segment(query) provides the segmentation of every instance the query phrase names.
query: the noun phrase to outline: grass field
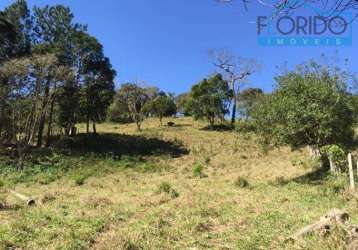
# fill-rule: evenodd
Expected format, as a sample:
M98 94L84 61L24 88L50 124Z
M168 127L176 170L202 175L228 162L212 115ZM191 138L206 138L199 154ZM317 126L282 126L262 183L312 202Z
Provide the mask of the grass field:
M294 243L284 241L288 236L303 226L312 223L332 208L343 208L350 214L352 223L358 223L358 202L350 197L346 189L347 178L336 179L316 169L306 150L292 152L287 148L269 150L258 146L254 135L242 134L232 131L203 131L204 123L182 118L170 120L177 124L173 127L159 127L159 120L146 120L143 125L143 131L137 132L134 125L103 124L98 126L99 136L80 136L75 139L61 142L56 149L38 153L38 157L31 159L22 173L13 170L11 157L3 156L0 160L1 173L0 214L0 249L216 249L346 249L345 236L338 232L324 238L313 235ZM7 192L8 187L34 197L37 203L35 207L28 207Z

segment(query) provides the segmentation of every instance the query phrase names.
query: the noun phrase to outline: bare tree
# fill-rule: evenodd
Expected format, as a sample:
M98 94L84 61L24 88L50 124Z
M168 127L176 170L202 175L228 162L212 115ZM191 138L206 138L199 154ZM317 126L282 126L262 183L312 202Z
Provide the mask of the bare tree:
M237 109L238 95L242 86L248 79L251 75L257 71L259 67L255 59L247 59L236 56L231 51L224 49L217 49L209 52L210 57L213 59L214 66L218 68L220 72L229 83L232 90L233 90L231 126L235 124Z
M274 0L276 1L260 0L253 1L245 0L237 0L242 2L246 11L252 6L259 5L272 8L276 12L276 16L287 15L304 7L310 5L317 10L317 14L328 18L330 17L339 15L346 11L357 12L358 6L358 0L335 0L331 1L325 0L320 1L314 0ZM216 0L217 2L224 3L232 3L236 1L234 0ZM353 20L358 17L358 13L353 16Z

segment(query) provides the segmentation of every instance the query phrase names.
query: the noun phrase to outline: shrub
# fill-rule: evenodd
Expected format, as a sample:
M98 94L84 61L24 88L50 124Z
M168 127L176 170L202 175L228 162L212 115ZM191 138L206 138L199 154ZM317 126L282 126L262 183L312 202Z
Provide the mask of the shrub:
M345 151L339 146L337 145L328 145L321 148L321 152L329 159L331 160L333 164L335 164L338 169L338 170L342 170L346 169L347 165L347 160Z
M268 142L277 145L288 145L295 149L311 145L316 145L320 147L331 144L341 144L345 145L351 142L353 137L354 132L352 128L354 122L352 109L348 106L348 99L346 82L344 74L334 67L328 68L315 62L310 62L299 67L294 71L286 73L276 78L277 86L273 92L260 99L253 107L252 117L259 134Z

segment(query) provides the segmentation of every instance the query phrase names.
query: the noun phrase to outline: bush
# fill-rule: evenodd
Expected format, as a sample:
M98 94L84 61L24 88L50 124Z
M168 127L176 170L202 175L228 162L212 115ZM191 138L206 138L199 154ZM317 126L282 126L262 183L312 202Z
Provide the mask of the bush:
M331 144L339 144L346 145L351 143L354 132L352 128L354 122L352 109L348 106L348 99L346 82L343 75L332 68L327 68L312 61L311 63L302 65L294 71L287 73L276 78L277 86L272 94L267 94L256 103L253 108L252 117L259 134L269 143L276 145L288 145L295 149L311 145L316 145L320 147Z

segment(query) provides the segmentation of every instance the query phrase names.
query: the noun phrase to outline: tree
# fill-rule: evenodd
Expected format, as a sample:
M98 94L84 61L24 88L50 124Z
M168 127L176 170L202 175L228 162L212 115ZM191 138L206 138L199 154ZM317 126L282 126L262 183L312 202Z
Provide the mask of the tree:
M358 7L358 0L339 0L327 1L305 0L296 1L284 0L276 0L268 2L262 1L256 1L256 6L270 7L276 12L276 16L285 15L290 15L293 11L298 11L308 5L313 6L315 10L321 10L317 14L321 15L327 18L342 14L346 11L356 11ZM248 5L253 2L246 0L241 0L246 10L248 10L250 6ZM226 3L231 3L235 0L216 0L217 2ZM354 14L354 19L358 17L358 14Z
M18 0L0 12L0 64L4 63L4 62L13 58L25 56L30 54L31 41L30 39L32 23L26 1ZM0 76L0 138L5 130L4 126L8 126L10 118L6 109L6 96L9 88L8 81L4 76Z
M240 113L243 118L247 119L251 116L251 112L254 105L264 93L262 89L258 88L248 88L239 93L238 100L238 109Z
M233 93L232 99L231 124L233 127L236 120L237 108L237 104L238 100L237 99L241 86L248 78L251 75L256 71L258 67L255 61L256 60L246 59L234 56L233 52L223 49L218 50L214 50L210 52L211 56L214 61L214 65L219 68L225 79L228 81Z
M166 93L162 92L158 96L146 103L145 108L145 112L159 118L161 127L162 125L162 121L163 117L167 117L176 114L177 111L176 106L172 97L168 96Z
M11 58L25 56L30 54L31 44L32 22L29 9L25 0L18 0L6 8L1 12L0 19L0 27L6 32L1 32L0 37L0 63Z
M62 75L65 70L61 67L57 67L56 62L56 57L52 55L46 55L44 56L33 56L29 58L13 59L3 64L0 68L0 74L8 79L8 85L6 103L10 118L9 123L11 124L8 128L7 134L11 136L12 141L15 142L19 159L18 168L22 168L24 155L30 145L33 145L41 118L48 112L48 109L55 92L51 91L45 106L43 105L45 96L45 89L48 84L48 79L51 79L50 84L50 90L56 89L55 85L59 84L63 80Z
M311 62L296 69L295 71L286 73L276 78L277 86L273 93L262 98L254 107L252 114L254 121L259 132L263 137L266 143L272 142L277 145L289 145L294 149L306 146L316 147L321 148L322 146L334 144L345 145L351 141L353 137L353 133L352 126L354 121L352 111L349 107L346 82L344 75L335 68L327 68L314 62Z
M73 69L75 73L75 78L65 83L61 92L61 99L58 103L60 110L60 124L64 125L66 135L72 131L77 119L78 106L79 102L80 78L81 69L79 69L79 65L82 65L82 58L80 58L76 44L76 34L87 28L72 21L74 17L70 9L61 5L51 6L46 5L44 8L34 7L33 51L40 54L47 53L52 53L56 55L59 64ZM50 126L48 126L47 137L49 140L53 120L53 111L55 107L55 103L57 99L53 99L47 122ZM41 119L38 134L38 138L37 142L38 146L42 146L42 139L46 121L46 117L44 115ZM49 89L46 85L46 95L43 103L47 103ZM70 105L76 104L76 107ZM77 97L77 100L72 99ZM78 91L76 93L71 91ZM61 109L66 108L65 111ZM49 141L45 143L48 145Z
M104 56L103 50L103 46L99 43L97 39L83 32L78 32L78 41L79 51L82 62L81 70L80 73L84 80L80 92L80 111L82 116L82 120L86 122L87 126L87 133L89 133L89 122L93 121L93 133L96 134L96 122L101 122L105 120L108 107L112 103L115 92L114 89L114 79L116 75L108 58Z
M175 97L175 101L177 112L185 116L186 116L190 115L186 112L185 108L190 97L190 93L184 93Z
M199 83L193 86L191 90L190 98L187 104L186 110L196 119L206 118L209 122L212 129L217 118L223 121L225 115L229 113L229 106L234 92L230 88L228 82L224 80L221 74L216 74L208 79L204 79Z
M126 111L131 117L136 124L139 131L141 129L141 125L145 117L144 107L146 103L150 100L148 96L148 89L141 87L136 84L132 83L123 84L117 93L115 99L116 105L123 107Z

